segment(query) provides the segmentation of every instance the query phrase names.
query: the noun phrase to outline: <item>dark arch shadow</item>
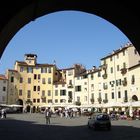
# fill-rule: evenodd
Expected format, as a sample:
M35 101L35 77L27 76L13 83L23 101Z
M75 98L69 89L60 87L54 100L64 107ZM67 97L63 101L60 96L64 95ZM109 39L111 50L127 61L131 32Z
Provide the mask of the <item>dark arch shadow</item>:
M8 43L16 33L17 32L25 25L39 17L53 12L67 10L74 10L81 11L89 13L94 14L103 18L114 24L117 27L125 34L134 45L138 51L139 53L140 51L140 27L139 29L140 21L140 15L138 11L137 5L140 5L135 1L136 2L127 1L127 3L121 3L123 2L119 0L113 1L106 1L104 2L100 0L93 0L89 1L85 0L54 0L27 0L29 1L22 0L20 1L14 0L6 2L8 1L2 2L4 3L0 5L0 36L0 57L1 57Z
M103 130L97 131L93 131L95 130L88 129L86 125L76 126L62 126L59 122L55 123L52 123L52 124L48 126L44 124L37 124L33 121L19 120L15 120L14 118L10 118L10 117L6 119L0 119L0 131L1 139L4 140L13 140L17 139L24 140L32 140L30 139L36 140L40 139L41 140L59 140L57 139L64 140L87 140L94 139L103 140L101 139L108 140L139 140L140 136L140 128L136 127L133 126L131 121L126 124L126 122L124 121L120 122L118 126L118 124L117 121L114 121L112 126L112 130L110 131ZM134 122L134 124L136 123L138 122Z

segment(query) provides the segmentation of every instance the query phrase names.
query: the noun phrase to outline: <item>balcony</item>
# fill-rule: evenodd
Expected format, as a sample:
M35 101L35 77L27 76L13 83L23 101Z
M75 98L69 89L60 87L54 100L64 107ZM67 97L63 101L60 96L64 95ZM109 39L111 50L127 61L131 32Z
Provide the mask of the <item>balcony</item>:
M106 70L107 68L107 64L104 64L101 66L103 70Z
M73 88L73 85L72 84L68 84L67 87L69 88Z
M126 68L122 68L121 71L122 76L123 75L127 73L127 69Z
M127 81L125 80L122 81L123 86L127 86Z
M105 79L107 79L107 74L103 74L102 77Z
M108 99L104 99L103 102L104 103L108 103Z

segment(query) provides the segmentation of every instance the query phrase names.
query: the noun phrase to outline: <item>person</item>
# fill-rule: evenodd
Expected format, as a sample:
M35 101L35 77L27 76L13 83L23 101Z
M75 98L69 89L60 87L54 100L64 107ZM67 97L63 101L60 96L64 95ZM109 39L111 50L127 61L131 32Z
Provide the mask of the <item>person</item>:
M50 121L51 113L49 108L46 108L45 111L46 124L50 124Z
M3 108L1 111L1 118L6 118L6 110Z

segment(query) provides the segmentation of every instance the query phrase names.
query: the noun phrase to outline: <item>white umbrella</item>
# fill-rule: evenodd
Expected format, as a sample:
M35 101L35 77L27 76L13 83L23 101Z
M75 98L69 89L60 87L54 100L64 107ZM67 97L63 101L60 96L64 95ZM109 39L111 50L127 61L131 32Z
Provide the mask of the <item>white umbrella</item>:
M23 105L11 104L11 105L8 106L12 107L23 107Z

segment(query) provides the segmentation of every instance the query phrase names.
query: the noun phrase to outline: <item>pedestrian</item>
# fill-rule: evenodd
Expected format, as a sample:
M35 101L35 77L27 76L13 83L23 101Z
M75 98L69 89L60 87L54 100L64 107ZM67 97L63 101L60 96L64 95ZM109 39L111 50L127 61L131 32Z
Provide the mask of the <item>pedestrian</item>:
M46 124L50 124L50 121L51 113L49 108L46 108L45 110L45 114Z
M1 111L1 118L6 118L6 110L3 108Z

